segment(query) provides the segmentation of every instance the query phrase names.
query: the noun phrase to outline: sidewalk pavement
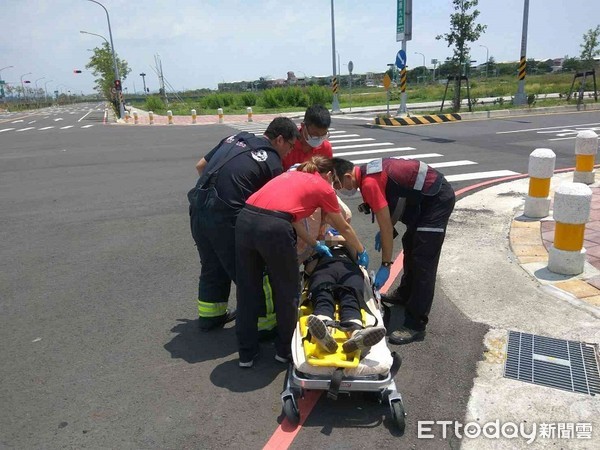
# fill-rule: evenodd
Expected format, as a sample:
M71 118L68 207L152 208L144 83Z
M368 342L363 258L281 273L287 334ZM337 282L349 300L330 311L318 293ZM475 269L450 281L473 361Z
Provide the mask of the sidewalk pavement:
M541 220L526 219L522 215L529 180L525 178L487 188L459 200L450 222L439 270L439 286L465 315L474 321L487 324L490 329L485 338L486 350L479 364L464 423L477 422L480 426L492 422L523 424L529 431L534 423L538 428L537 440L529 446L523 437L513 439L463 438L462 445L464 449L513 448L597 448L600 441L600 396L586 395L504 378L504 367L507 355L508 330L555 338L596 344L596 360L600 335L600 183L593 184L592 216L586 227L585 246L589 252L584 274L577 276L561 276L547 271L547 249L553 238L552 210L548 218ZM574 430L571 440L557 434L560 423L572 427L582 423L593 424L591 440L575 438ZM562 183L572 181L573 173L556 174L552 180L551 193ZM544 437L539 433L544 424L554 424L553 437Z

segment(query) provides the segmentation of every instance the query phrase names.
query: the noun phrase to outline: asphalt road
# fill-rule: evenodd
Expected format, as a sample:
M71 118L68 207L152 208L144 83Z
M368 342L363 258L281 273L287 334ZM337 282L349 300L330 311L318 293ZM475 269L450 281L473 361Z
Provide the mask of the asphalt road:
M262 448L277 427L285 368L272 360L273 347L265 342L262 359L253 370L238 370L235 337L232 327L204 335L197 331L195 298L199 265L189 230L186 193L195 183L194 163L226 135L246 125L218 125L145 127L102 125L103 108L98 105L81 105L28 115L0 116L0 338L4 344L0 350L0 447L33 448ZM485 326L468 321L438 285L428 336L424 342L398 348L405 362L396 378L408 412L407 434L399 436L389 418L388 408L357 396L333 402L321 398L294 442L293 447L362 448L369 446L385 448L457 448L459 442L419 441L416 437L416 420L463 419L477 360L481 359ZM599 129L600 113L594 112L390 129L373 128L359 116L334 119L332 128L340 134L331 140L374 139L370 141L334 143L334 153L360 152L349 159L396 155L430 155L423 160L439 166L457 188L492 179L489 172L525 173L529 154L536 147L551 147L557 154L557 167L573 167L574 136L578 128ZM369 217L356 214L353 223L370 252L372 268L379 265L378 255L372 248L375 229ZM341 148L345 146L387 142L392 146ZM402 147L409 149L369 154L369 150ZM391 324L400 324L402 310L396 309ZM485 178L471 178L474 173L488 173ZM356 211L357 199L348 203Z

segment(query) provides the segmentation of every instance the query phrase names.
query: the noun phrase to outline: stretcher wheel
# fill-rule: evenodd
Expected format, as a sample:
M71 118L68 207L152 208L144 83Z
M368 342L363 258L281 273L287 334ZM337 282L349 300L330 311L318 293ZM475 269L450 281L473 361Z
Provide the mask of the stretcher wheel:
M299 423L300 417L299 411L294 398L292 397L288 397L284 399L283 406L283 412L288 420L292 425L296 425Z
M396 423L401 433L404 433L406 424L405 421L405 411L402 402L399 400L395 400L391 402L390 406L392 417Z

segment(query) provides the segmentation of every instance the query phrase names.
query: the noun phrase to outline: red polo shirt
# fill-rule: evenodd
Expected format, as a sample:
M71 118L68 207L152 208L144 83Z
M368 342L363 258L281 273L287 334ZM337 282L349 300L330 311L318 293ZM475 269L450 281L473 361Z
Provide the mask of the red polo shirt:
M294 222L311 216L317 208L321 208L324 213L339 213L340 209L336 194L332 186L317 173L312 174L303 172L293 171L284 173L272 179L248 199L247 203L257 207L273 211L292 213Z
M354 173L363 199L365 203L368 203L372 211L376 212L382 209L388 205L385 195L385 191L388 177L388 174L384 171L374 174L366 175L363 179L360 168L357 165L354 169Z
M312 147L307 150L304 149L303 142L301 139L297 139L293 148L282 161L284 171L286 171L295 164L304 162L308 160L313 156L318 155L328 158L332 158L333 156L332 147L329 141L325 140L322 144L317 147L313 148ZM302 134L302 126L298 129Z

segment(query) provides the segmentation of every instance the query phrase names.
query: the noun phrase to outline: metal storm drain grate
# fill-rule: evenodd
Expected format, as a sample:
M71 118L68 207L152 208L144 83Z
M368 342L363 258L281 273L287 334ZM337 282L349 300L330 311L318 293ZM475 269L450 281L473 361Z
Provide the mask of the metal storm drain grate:
M509 331L504 377L573 392L592 395L600 393L600 375L594 346L587 343L557 339L513 331Z

